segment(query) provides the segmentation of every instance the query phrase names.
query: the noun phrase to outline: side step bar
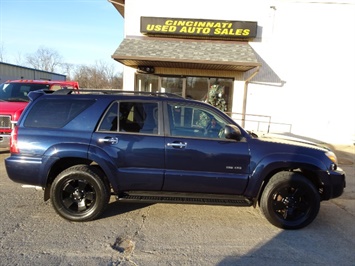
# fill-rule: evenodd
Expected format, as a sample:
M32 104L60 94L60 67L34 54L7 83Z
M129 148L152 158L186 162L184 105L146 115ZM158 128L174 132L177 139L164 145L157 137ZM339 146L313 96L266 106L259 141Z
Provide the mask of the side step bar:
M242 196L228 195L210 194L188 193L165 192L139 191L129 191L122 193L116 197L118 201L131 202L154 203L173 203L192 204L215 205L238 206L253 206L253 201L247 198Z

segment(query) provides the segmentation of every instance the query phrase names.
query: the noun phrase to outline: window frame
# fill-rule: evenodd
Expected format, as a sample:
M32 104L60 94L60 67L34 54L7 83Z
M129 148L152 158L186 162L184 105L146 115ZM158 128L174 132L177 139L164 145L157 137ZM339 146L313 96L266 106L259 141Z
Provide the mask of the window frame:
M177 138L184 137L190 138L213 139L221 140L225 140L224 138L207 135L201 135L200 129L207 129L207 125L205 128L194 127L192 123L193 119L193 113L198 110L206 113L213 116L218 122L222 129L231 122L227 119L216 110L212 107L201 104L197 102L185 102L167 101L165 107L164 113L166 114L165 125L165 132L166 136ZM172 125L173 116L171 111L174 105L178 106L192 109L191 124L189 128L190 132L194 130L192 129L196 129L196 135L176 135L172 133L173 123ZM184 126L180 128L184 128Z
M32 106L25 118L23 122L23 126L27 128L38 128L55 129L59 129L63 128L77 117L97 101L94 99L63 99L50 99L46 98L38 101ZM73 109L73 103L85 102L87 103L78 110ZM66 105L63 108L63 103L66 104L71 104L70 108L66 108ZM62 120L60 120L60 114L64 114ZM50 108L49 106L50 104L55 104ZM52 119L55 114L56 119ZM56 110L53 106L58 107ZM38 124L35 122L38 121ZM37 119L34 118L37 117Z
M160 101L152 100L142 100L125 99L123 100L116 100L112 102L104 113L100 121L96 130L96 132L102 133L106 133L129 134L133 134L146 135L144 134L153 135L162 135L163 129L162 107L162 103ZM154 108L158 108L158 116L156 121L157 125L157 132L145 132L141 132L144 126L144 123L143 125L138 132L134 131L122 131L118 122L116 130L100 130L101 127L108 113L111 109L113 105L117 104L117 109L116 113L118 118L122 117L121 115L120 108L122 103L135 103L133 104L141 103L144 109L144 104L156 104L156 107L152 107ZM132 107L131 107L127 116L128 118L131 114ZM145 123L148 116L146 116L144 120Z

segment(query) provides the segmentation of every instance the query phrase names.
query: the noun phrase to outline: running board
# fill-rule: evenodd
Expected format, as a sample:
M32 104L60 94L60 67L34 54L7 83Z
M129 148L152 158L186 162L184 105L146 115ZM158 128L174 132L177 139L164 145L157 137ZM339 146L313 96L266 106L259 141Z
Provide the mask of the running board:
M172 203L193 204L214 205L237 206L249 206L253 205L253 201L247 198L242 196L228 195L210 194L190 193L162 192L142 191L127 191L129 192L124 192L117 196L118 201L130 202L153 203Z

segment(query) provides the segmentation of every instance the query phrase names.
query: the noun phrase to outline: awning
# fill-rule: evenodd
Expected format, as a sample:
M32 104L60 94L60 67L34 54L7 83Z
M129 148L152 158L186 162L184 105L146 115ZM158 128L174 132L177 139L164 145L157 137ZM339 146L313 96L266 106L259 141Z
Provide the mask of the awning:
M125 2L125 0L107 0L113 4L113 5L121 15L124 19Z
M148 66L166 68L194 69L222 71L232 71L245 72L262 65L258 62L254 51L248 43L242 42L222 41L200 40L165 38L158 38L148 37L146 38L125 38L119 46L112 56L113 59L129 67L138 68L138 66Z

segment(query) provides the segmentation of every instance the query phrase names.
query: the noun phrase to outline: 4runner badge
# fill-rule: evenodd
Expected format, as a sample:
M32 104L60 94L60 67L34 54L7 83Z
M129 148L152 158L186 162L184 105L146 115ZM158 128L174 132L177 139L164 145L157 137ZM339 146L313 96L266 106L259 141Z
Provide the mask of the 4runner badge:
M243 168L239 166L226 166L226 169L231 170L240 170Z

